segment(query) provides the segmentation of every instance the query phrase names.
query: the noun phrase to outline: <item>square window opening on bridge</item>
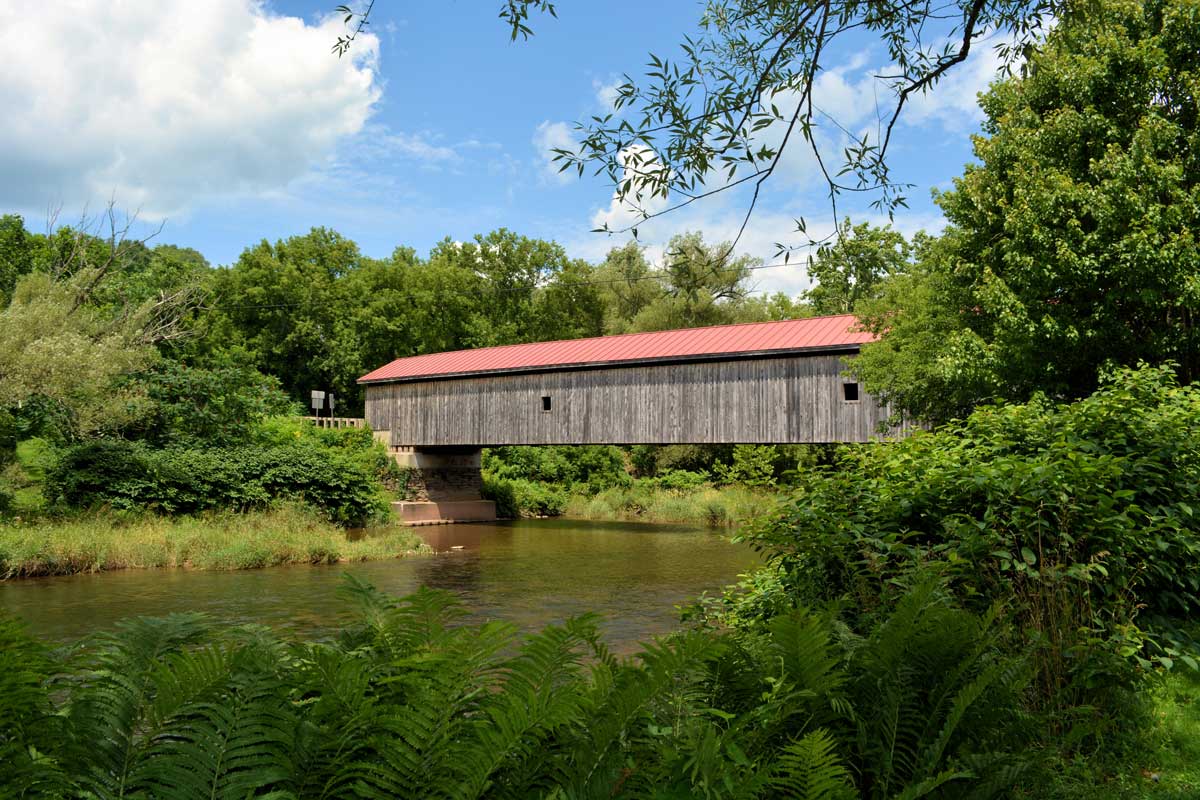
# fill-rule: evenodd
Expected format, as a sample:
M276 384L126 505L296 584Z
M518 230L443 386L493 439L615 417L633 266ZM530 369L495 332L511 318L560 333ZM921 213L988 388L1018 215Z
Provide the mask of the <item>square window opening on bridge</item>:
M542 412L547 412L551 411L552 404L550 396L541 396Z
M860 402L859 384L855 382L845 382L843 385L843 400L846 402Z

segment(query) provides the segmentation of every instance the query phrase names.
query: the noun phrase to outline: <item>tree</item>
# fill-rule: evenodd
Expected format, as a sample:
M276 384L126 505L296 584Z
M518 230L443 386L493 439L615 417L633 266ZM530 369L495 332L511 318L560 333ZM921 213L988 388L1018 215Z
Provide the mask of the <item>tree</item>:
M133 316L116 322L89 306L75 303L84 281L81 275L57 282L47 273L32 273L18 281L11 304L0 313L0 409L15 410L29 404L51 404L66 437L71 438L124 421L123 414L130 409L136 393L114 391L117 379L152 363L154 348L142 339L141 321Z
M124 273L138 269L150 252L143 240L128 237L134 218L119 221L112 205L94 220L83 219L77 227L60 227L38 244L31 271L17 279L10 304L0 312L0 409L50 417L57 423L57 433L69 439L122 424L142 411L142 392L121 380L155 362L158 346L188 336L183 320L194 308L195 294L189 286L114 305L106 296Z
M605 308L604 331L609 334L629 332L634 320L650 305L661 300L665 292L660 277L651 267L641 246L634 242L630 242L623 246L612 248L596 271L596 280Z
M18 215L5 215L0 218L0 306L6 305L10 299L18 279L34 269L37 248L44 242L44 237L37 237L26 230L22 217Z
M843 225L843 235L835 243L822 246L808 270L810 278L816 281L816 285L804 294L814 314L821 315L851 313L860 301L875 295L882 281L901 273L906 269L910 248L903 236L889 226L878 228L865 223L853 227L848 218Z
M293 399L304 400L313 388L333 390L345 410L360 407L361 395L356 378L394 358L464 348L601 334L604 311L588 263L568 258L561 245L498 230L463 244L447 240L437 244L426 261L409 248L398 248L389 260L362 257L355 243L328 229L315 229L306 235L247 249L233 267L215 276L215 309L207 321L206 341L190 352L200 366L242 364L278 378Z
M662 330L766 319L765 306L751 300L748 281L757 260L747 256L729 258L729 242L708 246L699 232L674 236L666 247L662 268L651 268L636 243L613 249L597 273L608 305L606 327L609 333Z
M635 230L639 223L746 183L754 188L742 225L743 232L764 183L772 177L785 151L803 141L819 162L837 222L837 197L844 192L874 193L876 206L888 213L904 205L903 186L892 181L886 162L892 130L909 100L933 89L944 76L967 59L982 37L999 33L1008 43L1000 46L1007 62L1020 55L1037 37L1046 13L1061 18L1072 10L1045 0L952 0L945 2L822 0L798 3L790 0L708 0L696 34L683 36L678 59L651 54L643 82L625 75L612 112L579 124L582 140L578 149L555 149L562 170L573 169L581 176L588 167L607 176L619 200L632 208L637 219L622 230ZM876 136L853 133L819 108L813 90L830 54L845 46L862 49L862 35L874 37L886 47L892 64L879 79L881 102ZM555 14L554 5L544 0L504 0L499 16L511 26L512 39L531 36L530 11ZM359 13L341 5L350 33L339 38L332 50L343 55L369 19L374 1ZM797 219L797 232L804 234L805 222ZM650 204L656 198L666 202L665 208ZM831 134L823 144L819 129Z
M473 242L458 243L447 240L439 244L430 255L430 262L441 261L473 278L471 289L475 300L468 325L467 340L461 346L485 346L551 339L572 338L600 334L603 316L598 293L591 284L591 269L586 263L569 259L564 248L556 243L520 236L504 228L485 235L477 235Z
M1040 390L1060 399L1084 397L1096 387L1100 365L1175 362L1183 382L1200 378L1200 251L1194 233L1200 225L1200 140L1200 78L1194 43L1200 39L1200 18L1185 0L1155 0L1143 4L1118 0L1101 5L1091 14L1065 17L1021 76L996 85L983 99L986 135L974 140L978 159L939 201L951 224L941 242L922 253L919 276L867 316L886 341L866 347L854 367L869 387L932 419L946 418L986 399L1021 400Z
M556 149L562 169L592 169L607 176L619 200L634 211L635 220L619 231L635 231L640 223L745 184L753 189L739 233L731 244L736 248L764 185L773 175L786 151L800 145L810 150L821 169L836 224L838 197L847 192L874 195L873 205L888 214L905 205L904 186L893 181L886 161L891 134L907 102L933 88L952 69L967 60L978 40L989 33L1002 32L1012 43L1000 46L1008 63L1035 41L1045 13L1064 10L1039 0L959 0L942 4L893 0L863 4L844 0L798 3L781 0L713 0L707 4L697 34L684 37L677 59L651 54L643 81L628 76L618 89L614 112L577 125L582 138L578 150ZM856 134L820 109L814 90L829 53L864 31L886 45L892 64L879 78L881 102L875 133ZM796 220L796 233L807 238L805 220ZM779 243L779 255L794 248Z
M353 317L346 312L351 306L348 283L343 280L360 266L363 260L355 243L328 229L316 228L309 233L271 244L265 241L245 250L234 265L218 274L215 281L215 310L208 322L210 327L205 348L198 355L202 366L215 353L242 360L262 372L280 378L284 389L295 399L307 399L308 391L326 388L347 401L357 394L356 380L365 370Z

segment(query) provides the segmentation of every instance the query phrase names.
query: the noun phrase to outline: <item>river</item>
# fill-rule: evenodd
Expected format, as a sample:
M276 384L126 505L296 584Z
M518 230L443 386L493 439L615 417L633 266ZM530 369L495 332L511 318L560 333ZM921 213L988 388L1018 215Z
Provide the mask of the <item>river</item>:
M439 554L395 560L325 566L292 566L231 572L209 572L178 569L138 570L0 582L0 606L26 619L34 633L63 642L109 627L125 617L199 610L227 623L261 623L291 634L330 636L349 619L350 610L335 591L347 571L390 593L405 594L424 586L451 590L462 598L473 620L505 619L529 631L585 611L601 612L606 639L619 650L629 651L638 641L669 630L679 618L675 606L706 592L715 593L758 562L749 548L729 543L728 532L681 526L553 520L532 520L507 523L434 526L416 529Z

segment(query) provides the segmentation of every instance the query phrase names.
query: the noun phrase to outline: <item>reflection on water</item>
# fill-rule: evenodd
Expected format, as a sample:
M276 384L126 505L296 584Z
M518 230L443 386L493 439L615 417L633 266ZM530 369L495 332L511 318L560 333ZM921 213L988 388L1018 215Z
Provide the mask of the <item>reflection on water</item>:
M474 620L506 619L528 630L586 611L602 612L608 640L624 649L641 639L670 629L678 616L673 606L725 585L757 561L748 549L730 544L725 533L687 527L549 520L507 523L437 526L416 529L439 555L350 565L282 567L238 572L195 572L183 570L129 571L0 583L0 606L23 617L36 633L63 641L112 625L123 617L195 610L233 623L256 622L299 633L322 635L333 634L348 617L348 607L335 595L342 573L350 572L393 594L406 594L423 585L450 590L462 597Z

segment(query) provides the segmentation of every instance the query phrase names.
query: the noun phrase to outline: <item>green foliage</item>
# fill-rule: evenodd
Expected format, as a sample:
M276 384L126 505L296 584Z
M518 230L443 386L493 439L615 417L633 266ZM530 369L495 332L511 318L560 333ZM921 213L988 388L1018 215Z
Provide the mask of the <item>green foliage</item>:
M221 508L246 509L264 507L282 499L299 499L312 505L340 524L360 523L382 512L375 474L364 464L362 453L353 449L324 446L298 437L290 442L222 448L184 448L152 449L141 443L121 440L96 440L68 448L47 475L45 489L47 499L75 508L109 506L118 509L144 509L172 513L184 513Z
M17 423L12 414L0 407L0 514L4 514L10 506L12 501L12 487L5 477L6 470L14 461L16 457L17 437Z
M65 777L48 754L63 743L63 733L55 716L49 691L49 681L53 668L47 649L29 635L20 621L0 609L0 758L0 788L5 794L18 787L30 797L53 796L55 790L65 784Z
M768 510L776 500L776 496L742 486L715 487L701 479L698 473L675 472L666 474L664 478L637 479L628 487L615 487L596 493L574 492L567 499L565 513L573 518L611 520L634 520L647 522L688 523L718 527L739 524Z
M60 576L116 570L160 568L219 571L253 569L286 564L327 564L400 558L421 550L422 541L406 526L386 525L351 534L309 506L296 502L285 502L273 509L251 512L216 511L193 515L160 516L149 513L112 512L72 514L57 518L23 519L0 523L0 581L45 576Z
M775 481L776 465L779 454L777 449L771 446L757 445L737 445L733 447L732 462L727 466L723 464L716 465L715 474L721 482L728 484L741 483L750 486L764 487L774 485Z
M638 477L652 477L662 472L673 470L682 470L692 472L711 472L718 461L728 461L731 455L731 447L726 445L670 445L666 446L644 445L635 445L630 450L630 460Z
M1200 387L1177 387L1169 366L1110 374L1097 394L1075 404L1057 405L1040 397L1029 404L981 408L963 422L881 447L846 448L840 467L810 478L778 515L755 530L750 538L769 553L789 589L801 597L848 597L861 614L888 605L888 598L913 579L914 570L932 568L946 577L958 597L976 609L1002 603L1034 648L1038 689L1045 702L1061 707L1102 699L1105 692L1131 684L1152 667L1195 662L1193 656L1167 638L1159 619L1193 615L1200 603Z
M660 488L672 491L684 491L697 489L705 485L709 480L709 475L704 472L693 472L685 470L667 469L658 472L652 480L654 484Z
M33 271L36 257L35 253L40 243L39 238L29 233L24 226L22 216L7 214L0 217L0 308L6 306L11 298L17 281L24 275Z
M664 265L656 269L649 265L640 247L635 242L611 251L596 272L596 279L605 311L605 333L620 333L706 326L768 319L781 301L761 303L750 298L748 280L756 260L743 256L731 258L730 243L706 244L701 233L693 232L673 237L667 245Z
M995 648L995 620L956 609L927 584L903 599L895 614L853 636L829 613L798 609L757 629L731 633L699 629L645 645L632 659L616 659L599 638L596 618L575 618L519 640L509 623L462 624L463 609L449 594L427 588L399 600L348 578L344 594L359 607L358 620L335 642L281 643L258 627L219 632L196 614L129 621L76 647L68 661L53 661L10 620L0 620L0 683L0 748L14 757L0 761L0 776L21 779L28 796L159 797L621 798L654 797L766 798L783 796L828 800L938 796L993 797L1019 780L1026 734L1016 702L1021 683L1021 660L1004 658Z
M809 278L817 283L804 296L815 315L844 314L856 311L861 301L873 297L878 293L880 284L906 271L910 248L903 235L890 227L876 228L865 222L853 227L847 218L836 242L822 246L808 269Z
M60 410L58 417L67 427L67 435L85 434L121 420L124 407L133 394L112 392L116 380L151 363L154 349L141 341L141 321L136 315L115 321L91 307L79 303L80 293L97 277L87 270L63 280L56 280L46 273L33 273L18 280L12 301L0 314L0 408L15 408L33 400L48 403Z
M1023 401L1039 390L1058 398L1084 397L1096 387L1101 365L1175 362L1185 383L1200 377L1200 253L1194 233L1200 223L1200 165L1194 156L1200 146L1196 97L1200 78L1193 49L1200 27L1192 0L1155 0L1143 3L1114 0L1064 14L1019 76L999 82L982 99L986 136L974 140L979 165L971 165L939 201L951 224L937 246L927 251L919 286L910 286L870 314L873 326L896 341L867 347L854 367L872 390L883 391L911 410L937 421L955 415L986 399Z
M562 488L520 478L506 478L484 472L482 495L485 499L495 500L498 517L509 519L528 517L550 517L562 515L568 502L568 493Z
M483 469L498 478L550 483L570 488L578 484L585 484L590 491L598 491L612 486L627 485L630 480L625 468L623 454L618 447L601 445L585 446L541 446L533 447L513 446L486 448L483 454Z
M976 52L982 31L997 31L1006 43L1000 50L1006 62L1035 44L1044 15L1066 13L1068 9L1047 3L998 0L955 3L945 8L883 0L874 3L832 2L818 7L794 3L745 4L742 0L712 0L703 5L696 29L682 34L677 48L647 55L642 76L626 73L613 98L613 111L579 121L579 145L552 150L561 170L605 176L620 207L632 212L628 226L601 230L637 234L638 224L726 191L752 184L754 200L780 164L801 156L815 159L825 180L820 193L834 201L841 192L872 197L871 205L889 215L905 206L904 185L891 181L886 155L892 131L908 101L929 91ZM845 51L886 50L893 68L883 76L875 110L880 124L867 132L853 133L855 117L839 119L814 101L822 95L820 80ZM828 139L815 133L827 125L845 134ZM806 221L798 219L795 232L806 235ZM783 243L775 244L781 255L790 249ZM714 174L720 174L723 183L714 187Z
M198 369L176 361L164 361L153 369L138 375L133 381L146 396L145 408L138 419L124 432L160 446L168 444L191 446L224 446L246 442L265 417L293 412L295 404L281 391L278 380L246 367L230 366Z
M313 388L333 390L346 410L361 406L361 390L355 382L362 374L397 357L462 348L601 334L603 312L586 262L569 259L561 246L500 230L461 244L444 240L423 260L409 248L399 247L388 260L363 257L355 243L328 229L315 229L308 234L248 248L231 268L217 274L214 284L218 302L205 320L207 335L189 349L195 363L232 358L278 378L288 395L301 400Z

